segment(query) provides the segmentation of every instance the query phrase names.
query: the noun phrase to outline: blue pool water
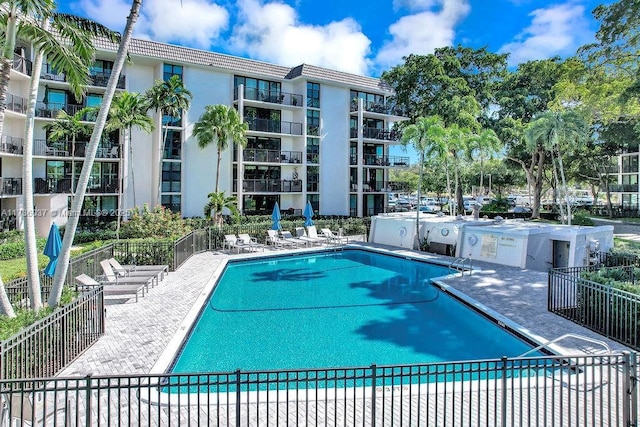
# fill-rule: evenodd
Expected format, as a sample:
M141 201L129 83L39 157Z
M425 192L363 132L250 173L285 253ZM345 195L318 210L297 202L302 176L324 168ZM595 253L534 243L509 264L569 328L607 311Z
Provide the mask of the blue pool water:
M274 258L230 263L201 313L171 370L175 373L207 372L241 370L273 370L332 367L427 363L518 356L532 347L433 285L429 279L450 273L447 267L359 250L345 250L341 252L321 253L283 258Z

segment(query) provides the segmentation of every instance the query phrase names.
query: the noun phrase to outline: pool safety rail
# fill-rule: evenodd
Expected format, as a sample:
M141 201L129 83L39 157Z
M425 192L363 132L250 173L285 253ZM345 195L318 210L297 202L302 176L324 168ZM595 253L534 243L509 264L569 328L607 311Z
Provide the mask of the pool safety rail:
M137 375L104 377L58 378L0 381L0 398L2 402L2 425L168 426L195 425L217 426L280 425L336 425L381 426L419 425L566 426L637 426L638 420L637 354L633 353L579 356L551 356L528 358L507 358L433 364L304 370L183 374Z
M460 272L463 277L466 270L471 276L473 270L472 261L470 257L463 258L462 257L457 258L449 264L449 269L458 272ZM469 265L468 269L465 269L465 263L468 263Z

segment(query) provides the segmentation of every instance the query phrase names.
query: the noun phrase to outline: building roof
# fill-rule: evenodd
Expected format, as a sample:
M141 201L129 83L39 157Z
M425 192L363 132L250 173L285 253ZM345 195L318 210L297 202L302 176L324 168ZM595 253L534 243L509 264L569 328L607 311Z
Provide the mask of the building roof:
M168 61L205 66L232 71L236 73L246 73L284 80L292 80L296 78L304 78L308 79L334 82L369 90L391 92L391 88L383 83L380 79L353 74L307 64L302 64L292 68L260 61L181 46L134 38L131 42L129 52L130 56L139 56ZM104 39L95 42L97 48L101 50L117 51L118 46Z

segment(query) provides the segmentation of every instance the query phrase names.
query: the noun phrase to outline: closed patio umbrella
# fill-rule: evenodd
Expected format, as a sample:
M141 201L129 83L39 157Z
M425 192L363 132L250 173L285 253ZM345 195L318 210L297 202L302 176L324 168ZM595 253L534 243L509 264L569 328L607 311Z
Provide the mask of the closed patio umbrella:
M272 230L280 230L281 227L280 222L281 219L281 215L278 203L277 201L274 206L272 216L271 216L273 221Z
M44 274L50 277L54 276L59 254L62 247L62 240L60 234L59 228L56 223L53 223L50 229L49 235L45 245L44 251L44 255L48 256L50 260L48 264L44 270Z
M308 201L305 208L304 212L305 222L304 224L306 227L314 225L314 223L312 219L314 215L313 208L310 202L311 201Z

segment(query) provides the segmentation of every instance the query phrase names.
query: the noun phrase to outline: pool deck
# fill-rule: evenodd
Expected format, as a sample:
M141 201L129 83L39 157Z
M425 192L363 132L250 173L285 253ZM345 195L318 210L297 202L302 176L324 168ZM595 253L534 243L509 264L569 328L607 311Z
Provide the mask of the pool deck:
M222 266L228 258L253 257L272 254L296 253L300 250L265 251L250 254L232 255L222 252L207 252L195 255L176 271L171 273L136 303L133 299L123 303L106 305L106 334L58 375L62 377L94 375L120 375L149 373L176 333L185 331L185 319L193 309L194 302L206 296L205 286L216 280ZM536 337L539 342L544 342L568 333L579 334L606 342L612 350L629 350L625 346L609 340L546 310L547 292L547 273L478 262L474 262L474 274L443 279L442 283L473 298L484 309L505 317L506 323L512 322L520 331ZM603 352L601 348L582 341L568 340L559 343L555 348L566 354L577 354ZM413 256L450 263L452 258L402 249L357 242L353 246L359 245L378 249L405 256Z

